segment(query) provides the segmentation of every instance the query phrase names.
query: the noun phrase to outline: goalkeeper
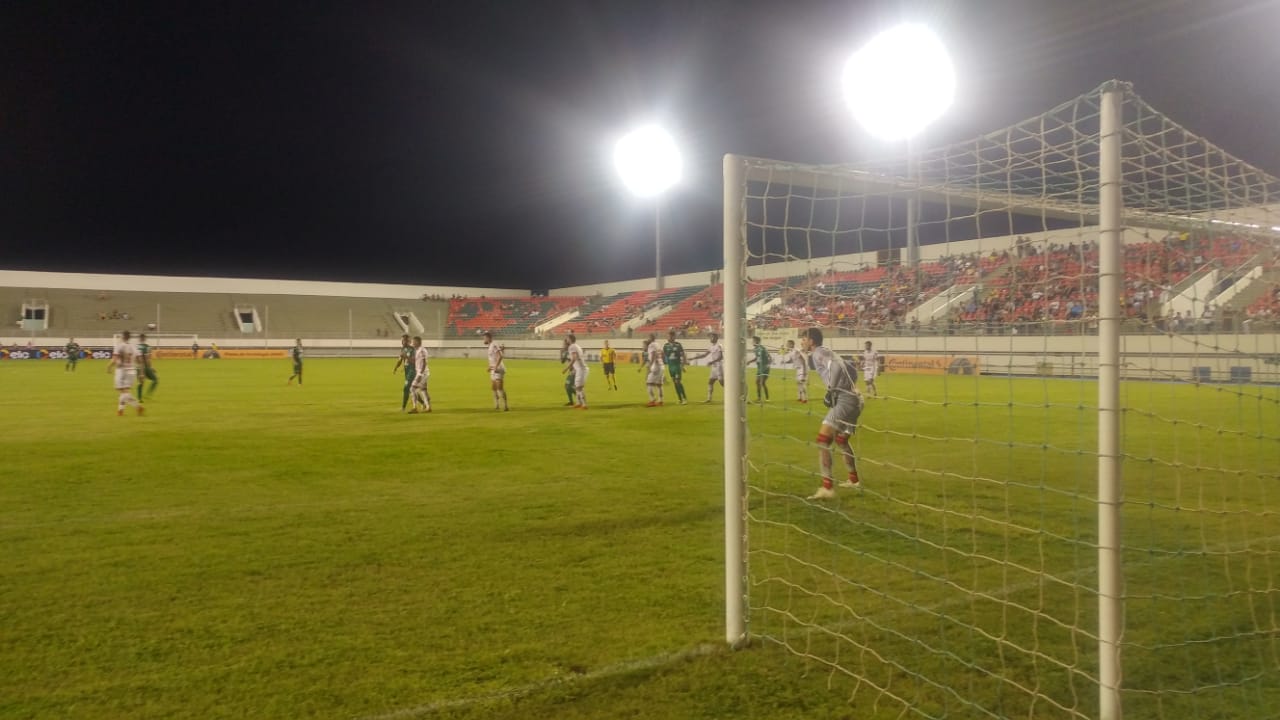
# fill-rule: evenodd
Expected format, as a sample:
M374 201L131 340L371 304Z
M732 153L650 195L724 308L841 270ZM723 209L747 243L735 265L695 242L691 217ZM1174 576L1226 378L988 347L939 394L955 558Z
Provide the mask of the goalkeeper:
M811 364L828 388L824 401L829 409L821 424L817 439L822 486L808 499L829 499L835 497L832 476L832 456L831 447L833 440L843 458L848 474L841 487L858 488L860 481L849 439L854 432L863 407L863 401L855 386L856 367L829 348L823 347L823 334L819 328L809 328L802 333L801 341L804 352L809 354Z

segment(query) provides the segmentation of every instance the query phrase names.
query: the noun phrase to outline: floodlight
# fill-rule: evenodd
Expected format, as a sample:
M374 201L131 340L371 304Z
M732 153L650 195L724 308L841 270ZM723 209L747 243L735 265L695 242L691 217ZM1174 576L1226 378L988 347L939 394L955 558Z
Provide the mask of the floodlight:
M661 193L680 180L682 168L681 157L674 141L668 133L656 126L645 126L628 133L617 142L614 153L615 165L623 182L631 192L640 197L650 197Z
M845 65L842 80L845 99L858 122L869 133L882 140L893 141L909 139L939 117L951 104L955 91L955 72L946 49L934 33L922 25L906 24L880 33L852 56Z

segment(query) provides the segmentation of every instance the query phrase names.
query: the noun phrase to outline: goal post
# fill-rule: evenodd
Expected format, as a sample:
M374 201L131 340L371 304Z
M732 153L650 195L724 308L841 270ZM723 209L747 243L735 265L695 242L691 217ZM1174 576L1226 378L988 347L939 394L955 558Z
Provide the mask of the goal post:
M813 165L731 155L724 157L724 468L726 641L786 650L810 660L856 703L911 717L1154 718L1268 715L1280 704L1280 311L1280 180L1186 130L1145 103L1127 84L1113 81L1029 120L975 139L901 158L855 165ZM862 481L827 498L813 489L843 480L842 447L817 432L824 419L821 380L811 371L807 397L784 345L809 326L823 330L826 346L857 364L864 408L847 447ZM745 360L754 335L776 356L771 379L754 382Z

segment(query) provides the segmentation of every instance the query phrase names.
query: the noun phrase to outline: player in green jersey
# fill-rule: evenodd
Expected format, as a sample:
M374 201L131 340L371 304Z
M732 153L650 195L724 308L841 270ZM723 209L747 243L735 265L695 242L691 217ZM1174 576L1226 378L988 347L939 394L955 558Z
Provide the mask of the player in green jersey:
M574 385L574 376L566 373L563 387L567 397L567 401L566 406L572 406L576 404L576 397ZM570 341L567 335L563 340L563 344L560 353L560 361L562 365L569 362L569 353Z
M414 360L415 350L412 346L410 335L404 334L402 338L402 345L393 373L399 370L403 365L404 381L402 403L402 412L406 410L411 394L411 386L416 374Z
M81 348L78 343L75 342L74 338L69 338L65 348L67 360L64 370L74 372L80 358Z
M676 341L676 331L669 331L667 340L662 349L663 358L667 366L668 374L672 381L680 404L687 404L687 398L682 380L682 371L687 362L682 344Z
M144 395L143 390L144 380L151 380L147 393L152 396L158 384L158 377L152 363L152 349L147 342L145 334L140 334L137 349L137 355L140 373L138 378L137 399L142 403Z
M290 385L296 376L299 385L303 385L303 348L299 337L291 351L291 355L293 366L293 372L286 383Z
M769 399L769 392L767 384L770 372L771 358L769 351L763 344L759 336L752 337L754 355L746 364L756 364L757 368L756 382L757 402L762 402ZM763 401L760 397L763 392Z

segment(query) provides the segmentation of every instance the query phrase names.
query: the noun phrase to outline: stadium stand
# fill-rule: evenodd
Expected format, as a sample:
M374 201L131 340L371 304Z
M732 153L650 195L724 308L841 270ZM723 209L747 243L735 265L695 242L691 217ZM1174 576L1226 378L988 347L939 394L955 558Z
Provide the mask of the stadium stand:
M573 332L577 334L616 334L623 332L627 323L640 320L667 307L676 307L686 298L702 290L705 286L690 286L660 290L644 290L613 296L611 301L595 312L579 318L555 328L555 333L562 334Z
M107 336L121 329L168 331L226 338L245 337L342 337L373 338L399 336L403 331L395 316L409 312L420 322L413 330L428 336L440 336L447 310L446 302L352 297L122 291L103 292L57 289L40 290L0 288L0 304L12 308L15 315L22 302L37 297L49 303L49 336ZM238 307L255 310L260 324L254 332L243 333L233 311Z
M552 319L556 316L582 306L588 299L581 296L561 296L557 297L542 297L456 298L449 301L448 336L455 337L477 335L487 331L499 336L518 336L532 333L535 327Z

